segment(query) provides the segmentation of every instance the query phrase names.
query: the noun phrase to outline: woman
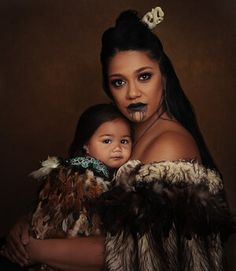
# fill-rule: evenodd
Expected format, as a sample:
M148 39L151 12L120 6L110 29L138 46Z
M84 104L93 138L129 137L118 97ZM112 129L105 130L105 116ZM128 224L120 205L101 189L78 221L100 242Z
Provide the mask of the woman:
M104 90L117 106L122 113L134 124L135 138L132 159L139 160L127 164L118 171L117 180L117 187L103 198L101 214L108 232L105 245L106 263L107 270L222 270L222 243L219 236L223 236L222 228L228 227L229 215L222 188L222 182L217 172L217 168L206 146L199 130L193 110L181 87L172 65L164 50L160 41L140 19L135 12L128 11L121 14L117 20L115 26L105 31L102 40L101 62L102 66ZM89 237L72 240L47 240L43 241L33 240L28 241L26 231L21 231L18 226L9 236L12 241L8 243L9 258L22 263L25 261L25 249L33 261L47 263L65 270L100 270L104 259L104 237L97 240ZM11 248L14 242L20 243L20 234L26 238L26 246L20 245L18 250ZM158 7L155 14L147 16L160 18L162 14ZM200 204L200 213L187 212L193 208L197 212L196 202ZM111 201L114 201L118 209L109 209ZM214 215L206 213L204 206L208 206ZM209 196L212 200L213 208L208 201ZM203 219L197 220L201 215L205 215ZM215 243L216 250L210 250ZM188 220L184 219L184 214L188 215ZM199 187L194 184L200 180ZM190 177L189 172L194 172ZM211 224L216 223L216 227Z
M103 34L101 58L103 74L103 83L105 91L114 101L121 112L134 123L135 137L132 158L141 162L131 162L120 169L116 177L117 187L113 191L109 191L104 199L104 207L102 212L107 230L111 235L106 240L106 262L109 270L131 270L219 270L223 269L222 244L222 238L230 225L230 217L222 188L222 182L216 166L207 148L197 124L196 118L190 103L184 93L171 63L164 50L160 41L138 17L135 12L128 11L121 14L117 20L115 27L109 29ZM145 22L153 24L153 20L157 17L157 22L161 21L163 14L161 8L156 8L144 18ZM111 209L108 205L119 206ZM112 216L115 210L118 216ZM116 199L122 198L122 202Z

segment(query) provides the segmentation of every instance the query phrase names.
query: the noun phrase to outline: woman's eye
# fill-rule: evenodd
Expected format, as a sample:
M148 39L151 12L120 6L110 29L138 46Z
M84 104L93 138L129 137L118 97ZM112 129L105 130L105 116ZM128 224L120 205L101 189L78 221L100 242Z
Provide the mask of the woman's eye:
M116 79L111 81L111 85L116 88L118 88L124 85L126 83L121 79Z
M110 139L105 139L101 142L105 144L109 144L113 141Z
M150 79L152 75L151 73L143 73L139 75L139 79L142 81L145 81Z
M121 142L121 144L129 144L130 141L127 139L122 139Z

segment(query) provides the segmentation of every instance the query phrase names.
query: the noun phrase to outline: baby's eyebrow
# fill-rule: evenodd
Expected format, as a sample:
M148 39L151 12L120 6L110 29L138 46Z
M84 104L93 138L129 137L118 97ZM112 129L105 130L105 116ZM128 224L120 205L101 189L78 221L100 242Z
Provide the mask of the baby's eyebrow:
M103 137L108 136L113 137L116 135L112 134L103 134L99 135L99 137ZM131 135L127 134L128 135L123 135L120 137L124 138L122 137L127 137L131 138Z
M100 135L100 137L109 136L115 136L112 134L104 134Z

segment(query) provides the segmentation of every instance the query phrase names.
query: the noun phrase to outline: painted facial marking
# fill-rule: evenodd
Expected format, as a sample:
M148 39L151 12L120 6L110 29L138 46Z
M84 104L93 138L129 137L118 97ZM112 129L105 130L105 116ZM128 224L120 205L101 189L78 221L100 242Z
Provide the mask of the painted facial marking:
M145 118L147 110L147 105L142 103L138 103L134 104L130 104L127 109L129 115L132 120L136 122L140 122L141 121Z

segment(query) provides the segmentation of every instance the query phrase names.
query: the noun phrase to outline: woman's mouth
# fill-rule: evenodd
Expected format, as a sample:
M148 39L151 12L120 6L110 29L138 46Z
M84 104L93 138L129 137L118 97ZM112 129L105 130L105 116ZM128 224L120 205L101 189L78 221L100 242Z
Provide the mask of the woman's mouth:
M130 113L133 112L142 111L146 111L146 109L147 105L143 103L134 103L130 104L127 108L127 109Z

